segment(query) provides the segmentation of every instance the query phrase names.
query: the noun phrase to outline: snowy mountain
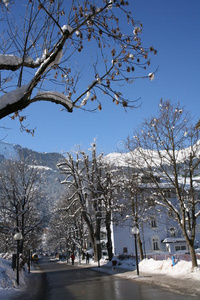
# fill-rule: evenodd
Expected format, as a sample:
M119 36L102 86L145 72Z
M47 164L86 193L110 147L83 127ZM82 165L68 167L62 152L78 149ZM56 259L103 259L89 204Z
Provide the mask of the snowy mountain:
M54 170L58 168L56 166L58 162L64 159L64 156L58 153L46 153L38 152L25 148L22 147L18 145L6 143L7 142L0 142L0 156L1 160L4 159L17 159L19 158L26 161L29 164L33 164L33 163L41 167L41 166L50 168Z
M18 155L17 149L15 145L7 143L0 142L0 160L5 159L3 158L8 159L15 159Z
M65 186L61 184L62 179L63 181L63 176L57 167L57 163L64 160L64 156L58 153L42 153L30 150L31 149L24 148L18 145L11 144L3 142L0 142L0 167L3 160L6 159L13 159L15 160L20 159L30 165L34 165L34 167L38 169L39 175L41 179L41 188L45 194L46 208L47 213L51 209L52 205L65 193Z
M172 155L172 151L160 150L159 154L156 150L148 149L137 148L132 151L133 152L121 153L111 153L105 156L105 161L106 161L114 166L125 167L134 164L132 163L138 161L140 165L147 168L147 164L153 166L165 165L169 165L172 161L168 158ZM193 148L189 147L175 151L176 161L176 162L180 164L184 162L185 161L189 160L190 156L190 155L194 150L195 152L196 159L200 157L200 141L199 139L195 145L193 145Z

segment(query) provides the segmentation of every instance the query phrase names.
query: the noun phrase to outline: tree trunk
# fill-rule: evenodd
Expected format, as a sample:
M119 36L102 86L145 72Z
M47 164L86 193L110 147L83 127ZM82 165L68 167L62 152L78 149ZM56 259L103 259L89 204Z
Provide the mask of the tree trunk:
M101 259L101 248L100 241L101 237L100 235L101 223L101 219L97 216L96 220L96 224L95 239L95 243L94 247L96 251L94 253L94 261L97 261Z
M96 259L97 261L97 250L94 231L93 225L90 222L90 221L87 216L87 214L84 210L82 213L82 215L85 222L86 222L89 233L89 235L91 242L94 254L94 260Z
M94 261L97 261L98 259L98 253L99 247L98 247L96 242L99 241L100 243L100 232L101 224L101 220L97 215L96 222L96 230L94 233L94 228L87 216L87 214L84 210L82 213L83 218L85 221L86 222L89 233L89 235L91 242L94 254ZM101 259L101 254L100 257Z
M98 248L95 240L94 244L92 244L94 255L94 261L97 262L98 258Z
M185 229L184 226L182 229L183 235L186 241L187 245L188 246L191 258L192 265L192 269L196 267L198 267L197 261L196 254L194 247L194 238L190 239L189 239Z
M144 259L143 248L142 249L142 244L139 233L137 236L138 249L139 247L140 261L142 261Z
M106 213L106 223L107 239L107 249L108 253L109 261L111 261L113 256L112 246L111 231L111 226L110 228L111 222L111 213L110 211Z
M195 246L189 245L189 249L192 263L192 269L195 269L193 268L198 267L196 256L196 253L194 247Z

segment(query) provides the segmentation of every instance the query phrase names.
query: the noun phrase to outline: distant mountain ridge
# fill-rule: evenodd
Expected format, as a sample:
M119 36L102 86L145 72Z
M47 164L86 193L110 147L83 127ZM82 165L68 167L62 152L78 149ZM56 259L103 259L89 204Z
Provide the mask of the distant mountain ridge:
M30 149L21 147L21 146L4 142L0 142L0 162L4 159L15 159L19 158L26 161L26 163L31 165L34 164L41 166L48 167L52 169L57 169L57 163L63 160L64 160L64 156L62 154L54 152L50 153L46 153L34 151Z
M3 142L0 142L0 160L4 159L8 159L12 158L14 159L17 155L16 145L11 144Z
M47 152L40 152L34 151L30 149L21 147L21 146L4 142L0 142L0 163L2 159L8 159L10 158L15 159L19 158L26 161L27 164L41 166L50 168L58 171L57 164L65 159L64 155L56 152L49 153ZM141 156L141 152L144 152L147 157L150 156L150 157L154 156L154 161L158 166L160 162L161 164L160 157L156 151L152 150L135 148L132 152L123 153L117 152L110 153L104 156L104 160L114 166L126 167L132 163L133 159L135 159L143 161L143 157ZM189 147L184 149L176 150L177 163L181 164L184 161L190 157L191 147ZM200 156L200 140L198 140L196 144L197 150L196 152L197 160ZM165 152L166 151L162 150L162 163L168 165L169 163L168 159L165 160ZM144 166L146 166L146 162L144 161Z

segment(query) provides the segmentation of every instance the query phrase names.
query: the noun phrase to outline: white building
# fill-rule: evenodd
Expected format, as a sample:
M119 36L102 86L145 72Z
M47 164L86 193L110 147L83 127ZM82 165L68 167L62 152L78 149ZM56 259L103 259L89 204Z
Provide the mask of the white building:
M174 219L171 211L168 210L157 205L154 205L153 209L149 213L150 215L144 223L144 221L139 224L140 236L142 243L143 251L144 255L153 254L158 254L162 252L166 252L170 254L178 253L190 253L185 240L183 237L182 232L178 224ZM134 237L131 231L133 224L133 218L123 220L123 217L119 222L113 224L113 246L115 255L122 254L135 255L135 248ZM176 203L176 195L174 191L170 188L163 184L163 191L172 203ZM145 191L146 195L152 195L152 183L151 185L147 183L141 183ZM199 220L196 229L196 236L195 245L197 248L200 241L200 222Z

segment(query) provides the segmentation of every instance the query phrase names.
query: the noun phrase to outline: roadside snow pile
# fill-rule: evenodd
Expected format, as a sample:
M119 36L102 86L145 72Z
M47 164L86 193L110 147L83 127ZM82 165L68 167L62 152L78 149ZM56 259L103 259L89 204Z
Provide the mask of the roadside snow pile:
M152 259L146 259L142 260L139 264L139 267L141 272L150 273L160 273L168 275L175 277L179 277L181 274L181 277L188 277L194 278L198 280L200 280L200 268L195 268L192 272L192 263L187 261L181 260L176 262L176 263L173 267L172 265L172 261L171 259L165 260L155 260L151 258ZM200 263L199 260L198 263Z
M12 258L12 254L8 253L0 253L0 258L2 258L6 260L11 260Z
M16 273L11 267L11 262L12 261L1 258L0 259L0 289L10 289L16 287Z
M142 260L139 264L140 270L143 272L162 272L166 273L166 271L172 270L171 261L171 259L165 260L157 260L157 261L151 258L152 259L146 259Z
M16 271L17 270L13 271L12 266L12 260L10 259L5 259L1 257L0 258L0 290L8 289L7 290L18 288L25 286L25 278L28 273L26 269L25 270L21 269L19 273L20 281L20 286L17 285L16 280ZM10 256L6 254L2 255L1 256L10 258Z

